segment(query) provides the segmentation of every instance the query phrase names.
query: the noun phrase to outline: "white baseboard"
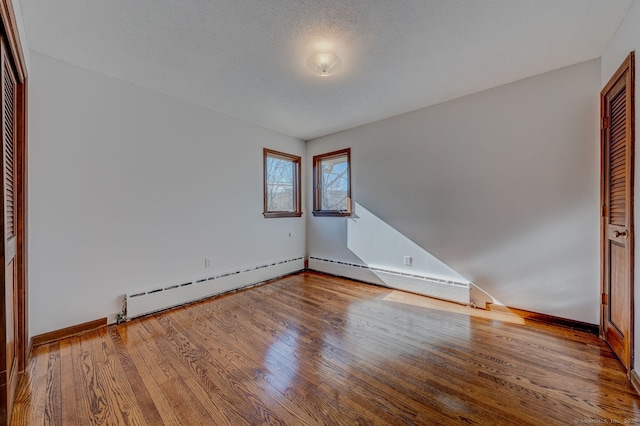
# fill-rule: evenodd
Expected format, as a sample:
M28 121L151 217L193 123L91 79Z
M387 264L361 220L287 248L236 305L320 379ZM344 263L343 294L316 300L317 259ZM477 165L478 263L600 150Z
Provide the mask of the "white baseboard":
M304 258L300 257L279 262L257 266L204 278L179 284L171 285L146 291L128 293L125 297L126 303L126 320L174 307L216 295L250 286L299 271L304 270Z
M422 275L412 274L361 265L333 260L314 257L310 257L308 269L353 279L365 282L445 300L451 301L463 304L471 304L470 296L471 284Z

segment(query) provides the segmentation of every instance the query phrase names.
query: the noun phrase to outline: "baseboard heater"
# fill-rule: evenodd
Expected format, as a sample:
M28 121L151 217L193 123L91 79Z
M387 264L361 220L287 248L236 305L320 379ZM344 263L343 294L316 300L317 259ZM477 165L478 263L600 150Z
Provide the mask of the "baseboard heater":
M320 258L310 256L308 269L354 279L361 281L432 297L468 305L471 304L471 283L418 274L413 274L365 265Z
M187 282L149 290L129 293L125 295L125 312L124 319L127 320L174 307L259 283L293 273L304 269L304 257L286 260L220 274Z

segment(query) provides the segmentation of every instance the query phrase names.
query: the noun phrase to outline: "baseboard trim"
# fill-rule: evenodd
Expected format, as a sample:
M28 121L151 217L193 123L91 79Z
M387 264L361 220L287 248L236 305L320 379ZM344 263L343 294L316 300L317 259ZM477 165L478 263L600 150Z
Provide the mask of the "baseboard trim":
M304 256L250 267L179 283L174 283L144 290L127 293L124 297L125 303L124 320L128 321L132 319L204 299L233 290L243 288L290 274L304 269Z
M310 256L308 269L337 276L394 289L405 291L430 297L454 302L467 305L471 304L470 295L470 283L440 277L415 274L372 266Z
M506 306L487 303L487 310L497 311L517 316L526 320L559 326L589 333L598 336L600 327L596 324L592 324L570 319L535 312Z
M631 370L630 379L631 382L637 394L640 395L640 377L635 369Z
M107 326L107 318L104 318L92 321L45 333L32 337L32 348L40 345L57 341L66 338L86 333L87 332L95 330L99 328Z
M157 311L151 312L131 318L125 318L125 322L135 321L139 319L161 314L206 302L225 296L244 291L257 287L262 286L287 277L304 273L306 269L301 269L296 271L295 271L271 278L266 279L262 281L240 287L234 288L224 292L210 295L202 298L171 306Z

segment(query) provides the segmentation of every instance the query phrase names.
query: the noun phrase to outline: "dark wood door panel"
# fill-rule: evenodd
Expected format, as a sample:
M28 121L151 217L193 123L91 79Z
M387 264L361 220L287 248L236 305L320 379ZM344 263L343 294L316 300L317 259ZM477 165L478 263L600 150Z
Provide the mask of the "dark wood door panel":
M26 243L27 229L25 213L26 209L27 159L27 123L27 73L15 16L11 0L0 0L0 93L0 124L2 171L0 175L0 192L3 202L0 218L0 282L0 360L0 425L8 423L15 392L19 370L26 368L28 358L26 267Z
M602 281L601 329L602 337L608 342L627 370L628 375L632 367L633 315L633 287L634 231L633 217L634 165L634 142L633 138L634 120L633 88L634 80L634 55L632 52L601 92L602 129L601 138L601 150L602 154L601 181L602 219L601 223L602 247L601 259Z

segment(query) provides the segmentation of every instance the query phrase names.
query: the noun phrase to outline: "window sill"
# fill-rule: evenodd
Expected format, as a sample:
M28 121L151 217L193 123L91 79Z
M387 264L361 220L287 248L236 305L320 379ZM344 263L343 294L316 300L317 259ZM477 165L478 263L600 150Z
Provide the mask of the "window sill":
M264 212L263 215L266 218L273 218L292 217L301 217L303 213L301 212Z
M348 217L352 215L353 214L349 211L344 211L323 210L319 211L314 211L311 213L315 216L322 217Z

